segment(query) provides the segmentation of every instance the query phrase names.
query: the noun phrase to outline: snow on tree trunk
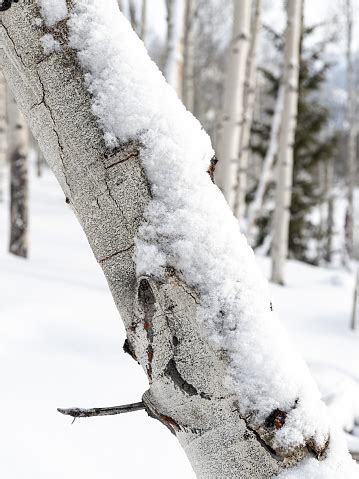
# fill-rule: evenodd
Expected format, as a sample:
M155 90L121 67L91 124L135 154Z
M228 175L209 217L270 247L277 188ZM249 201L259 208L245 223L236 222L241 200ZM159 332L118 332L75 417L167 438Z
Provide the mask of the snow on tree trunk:
M185 9L184 0L166 0L167 10L167 39L166 52L163 72L167 81L175 90L181 99L182 93L183 61L184 39L184 21Z
M255 0L254 6L254 10L251 28L250 46L248 56L246 70L246 76L244 88L244 110L239 157L239 162L237 188L234 210L235 214L240 221L245 213L245 202L247 186L247 174L250 151L250 140L255 104L257 65L257 49L260 25L261 0Z
M187 109L192 112L194 111L194 26L195 4L197 0L186 0L185 21L184 50L184 62L183 85L183 91L182 100Z
M251 244L254 244L254 241L256 222L261 212L263 206L264 198L267 186L271 178L271 172L275 156L278 150L278 144L284 100L284 88L282 84L278 91L278 95L276 100L270 135L269 144L263 163L259 179L254 198L249 207L247 223L247 236Z
M209 139L196 119L188 112L168 85L113 0L107 0L106 9L96 0L68 0L68 11L50 26L46 13L44 26L34 21L40 14L37 4L21 0L3 15L0 30L0 65L27 117L35 136L86 234L93 252L105 275L127 331L126 349L140 364L148 375L149 389L143 397L148 413L162 422L178 437L199 479L250 477L254 479L306 477L334 479L338 470L348 479L356 478L357 468L347 452L343 436L330 422L327 410L305 364L294 351L271 306L268 285L257 268L253 253L240 233L237 221L206 171L213 154ZM54 36L60 47L50 52L43 49L43 34ZM41 0L56 9L60 0Z
M345 8L346 12L347 32L347 48L346 52L347 68L347 104L349 131L348 138L347 182L347 201L348 201L346 217L346 244L347 254L352 258L353 250L354 206L354 192L356 173L357 130L356 111L356 95L354 87L353 72L352 49L353 12L351 0L346 0Z
M277 169L277 177L275 207L273 230L272 261L272 281L279 284L284 284L284 269L288 251L288 241L292 184L293 160L293 149L297 119L298 99L299 61L299 51L302 20L302 0L288 0L287 8L288 13L287 28L285 40L284 63L284 104L282 114Z
M11 97L9 108L9 128L10 132L9 139L10 184L10 231L9 252L17 256L26 258L28 253L28 171L27 162L29 143L29 139L27 126L23 116L17 106L13 97Z
M216 182L222 190L224 195L232 209L234 208L235 199L242 125L243 123L244 103L244 88L249 47L251 14L251 8L252 0L235 0L234 4L233 27L232 40L230 46L229 56L225 84L223 109L220 127L218 133L219 137L218 144L218 164L216 170Z
M5 79L2 73L0 71L0 202L4 201L3 200L4 194L4 171L6 162L7 150L7 110L6 106L7 102L7 92Z

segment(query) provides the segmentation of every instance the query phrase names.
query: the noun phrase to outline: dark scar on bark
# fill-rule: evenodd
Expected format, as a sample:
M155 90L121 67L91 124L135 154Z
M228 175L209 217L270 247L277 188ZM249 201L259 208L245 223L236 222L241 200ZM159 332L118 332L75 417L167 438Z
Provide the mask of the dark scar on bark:
M188 395L191 396L199 395L201 398L209 400L211 399L209 395L205 393L201 392L199 393L195 387L184 379L179 371L178 371L176 363L174 359L171 359L168 363L166 367L164 372L173 382L178 388Z
M155 314L156 310L155 303L156 303L156 299L151 288L149 281L143 278L140 282L138 289L138 301L144 313L144 319L143 326L145 331L146 331L148 343L147 350L148 365L147 366L147 372L149 379L152 379L152 362L154 353L152 344L154 334L152 320Z
M12 3L16 3L19 1L17 0L4 0L0 2L0 11L5 11L9 9L12 5Z
M280 409L276 409L266 418L265 423L265 427L270 428L280 429L284 426L287 415L287 412L279 410Z
M210 164L208 168L207 172L209 175L213 183L214 183L214 175L216 166L218 162L218 159L215 157L217 156L213 156L211 160L210 159Z

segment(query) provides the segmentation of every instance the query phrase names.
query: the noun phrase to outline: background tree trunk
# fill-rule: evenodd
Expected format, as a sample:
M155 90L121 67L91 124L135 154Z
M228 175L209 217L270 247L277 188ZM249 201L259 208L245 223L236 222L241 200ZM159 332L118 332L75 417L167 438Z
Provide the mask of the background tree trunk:
M353 12L351 0L346 0L345 7L347 30L346 46L347 76L347 111L349 128L348 141L347 177L347 201L348 201L346 217L346 247L349 258L353 256L353 243L354 239L353 235L354 227L354 191L356 175L356 160L357 138L356 103L357 99L354 87L354 79L352 53Z
M141 19L141 28L140 37L145 44L146 44L147 36L147 0L142 0Z
M167 10L167 42L165 59L163 71L165 77L167 81L176 91L180 99L182 96L182 80L183 76L184 46L184 21L185 9L184 0L166 0Z
M333 248L334 222L334 199L333 190L334 168L334 159L332 158L327 160L325 164L325 190L326 208L327 212L326 217L326 232L325 236L326 240L325 245L325 260L328 264L332 262Z
M247 235L251 244L254 245L255 229L257 220L263 206L266 189L271 178L271 173L275 157L278 150L278 144L284 100L284 86L280 85L275 105L274 113L271 128L269 144L263 163L261 171L259 175L259 179L254 198L249 207L247 223Z
M9 108L9 127L10 131L9 150L10 174L10 233L9 252L15 255L26 258L28 254L28 169L27 162L29 142L28 131L24 118L17 106L13 97L11 96Z
M253 118L255 106L257 63L257 59L258 39L260 31L261 21L261 0L255 0L254 5L254 9L251 28L251 34L250 45L246 69L246 78L244 88L245 93L244 100L244 110L239 157L239 163L236 199L234 209L235 214L240 221L244 218L246 204L247 178L248 167L250 152L250 141Z
M6 163L7 151L7 93L6 82L4 76L0 71L0 202L2 202L4 198L4 172Z
M291 199L293 164L293 148L297 119L298 97L299 62L299 53L303 6L302 0L288 0L288 21L285 44L284 61L284 106L282 116L277 170L276 201L273 229L272 262L272 281L279 284L284 284L284 267L288 252L288 241Z
M183 91L182 100L187 109L192 112L194 111L194 26L195 20L196 0L186 0L185 21L184 50Z
M238 167L238 161L243 120L244 107L243 103L244 99L244 87L249 47L251 15L251 0L235 0L234 5L233 30L227 69L224 95L223 110L219 132L218 153L219 162L216 171L216 181L232 209L234 208Z
M129 11L130 19L132 27L137 34L139 30L139 25L137 12L136 5L134 0L129 0Z

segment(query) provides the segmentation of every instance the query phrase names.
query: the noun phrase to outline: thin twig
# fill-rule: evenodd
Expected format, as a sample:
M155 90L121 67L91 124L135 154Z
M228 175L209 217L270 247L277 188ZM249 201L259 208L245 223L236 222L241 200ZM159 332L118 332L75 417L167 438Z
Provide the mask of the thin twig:
M73 418L102 416L113 415L121 414L145 409L145 404L142 402L125 405L110 407L103 407L86 409L80 408L71 408L65 409L59 408L56 410L62 414L72 416Z

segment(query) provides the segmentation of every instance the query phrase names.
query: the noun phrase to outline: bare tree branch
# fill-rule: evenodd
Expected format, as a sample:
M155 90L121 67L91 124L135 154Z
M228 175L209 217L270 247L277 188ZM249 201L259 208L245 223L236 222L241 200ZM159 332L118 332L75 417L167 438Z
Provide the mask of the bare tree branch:
M141 402L124 405L119 406L107 407L102 407L85 409L81 408L70 408L66 409L58 408L57 411L64 415L68 415L74 418L83 417L90 417L101 416L114 415L137 411L145 409L145 404L141 401Z

